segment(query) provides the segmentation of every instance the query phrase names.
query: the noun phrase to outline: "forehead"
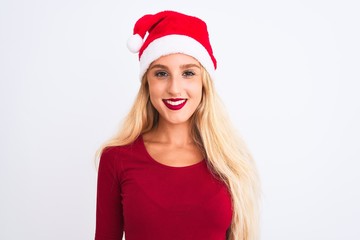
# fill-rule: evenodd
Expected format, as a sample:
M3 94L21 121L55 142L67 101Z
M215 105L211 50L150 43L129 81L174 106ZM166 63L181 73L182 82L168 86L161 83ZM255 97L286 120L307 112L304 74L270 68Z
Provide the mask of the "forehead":
M169 66L177 66L191 64L195 64L199 66L200 66L199 62L194 58L191 56L185 54L179 53L174 53L176 54L171 54L163 56L154 61L150 66L151 67L152 65L159 64Z

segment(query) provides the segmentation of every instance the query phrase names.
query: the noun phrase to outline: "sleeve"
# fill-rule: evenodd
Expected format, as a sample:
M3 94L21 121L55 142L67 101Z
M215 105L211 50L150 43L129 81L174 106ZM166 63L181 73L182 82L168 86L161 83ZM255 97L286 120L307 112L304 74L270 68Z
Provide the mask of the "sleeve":
M116 161L117 157L116 153L110 149L105 149L101 155L98 169L97 190L96 215L96 219L95 240L122 240L124 224L122 204L121 187L119 183L118 176L119 169L116 168L117 164L119 166Z

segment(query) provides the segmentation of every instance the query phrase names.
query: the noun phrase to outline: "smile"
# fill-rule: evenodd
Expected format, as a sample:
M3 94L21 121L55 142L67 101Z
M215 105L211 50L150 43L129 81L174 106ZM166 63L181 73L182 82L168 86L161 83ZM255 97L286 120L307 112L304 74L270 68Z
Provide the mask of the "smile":
M185 107L185 105L187 101L187 99L163 99L163 101L166 106L167 107L172 110L180 110L184 105Z

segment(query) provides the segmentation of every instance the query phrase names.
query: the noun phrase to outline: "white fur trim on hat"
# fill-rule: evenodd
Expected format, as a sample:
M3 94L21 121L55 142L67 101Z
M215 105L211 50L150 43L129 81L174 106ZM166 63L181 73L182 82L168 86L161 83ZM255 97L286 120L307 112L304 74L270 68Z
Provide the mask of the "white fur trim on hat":
M214 78L215 72L215 68L211 58L208 52L204 47L204 46L194 39L190 37L183 35L179 35L175 34L173 35L167 35L163 37L156 39L149 44L143 52L140 58L140 79L141 79L153 61L163 56L175 53L182 53L193 57L199 61L201 65L205 68L212 78Z

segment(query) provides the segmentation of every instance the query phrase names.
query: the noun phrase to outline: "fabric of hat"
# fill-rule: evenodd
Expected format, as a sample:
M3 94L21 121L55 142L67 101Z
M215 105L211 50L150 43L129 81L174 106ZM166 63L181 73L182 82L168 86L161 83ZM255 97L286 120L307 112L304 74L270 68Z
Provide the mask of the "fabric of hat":
M163 11L158 13L145 15L138 20L135 25L133 31L133 36L130 37L127 43L128 49L134 53L139 53L140 69L140 79L144 75L151 63L160 57L163 56L174 53L182 53L193 57L199 61L200 63L209 73L213 78L217 65L217 63L213 53L206 24L204 21L196 17L173 11Z

